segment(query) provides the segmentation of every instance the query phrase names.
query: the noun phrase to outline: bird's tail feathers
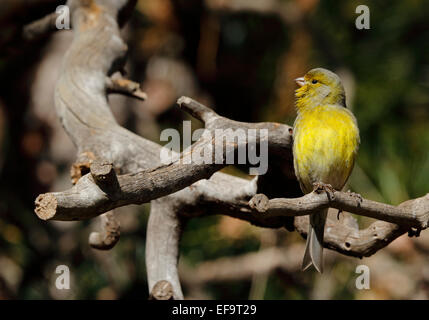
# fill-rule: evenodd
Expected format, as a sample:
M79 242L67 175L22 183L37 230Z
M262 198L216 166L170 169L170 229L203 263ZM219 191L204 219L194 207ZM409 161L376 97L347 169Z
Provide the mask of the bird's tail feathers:
M306 270L308 268L313 264L318 272L323 273L323 243L324 229L328 211L328 209L324 209L324 210L315 214L310 215L310 221L309 228L307 236L306 248L302 266L302 270Z

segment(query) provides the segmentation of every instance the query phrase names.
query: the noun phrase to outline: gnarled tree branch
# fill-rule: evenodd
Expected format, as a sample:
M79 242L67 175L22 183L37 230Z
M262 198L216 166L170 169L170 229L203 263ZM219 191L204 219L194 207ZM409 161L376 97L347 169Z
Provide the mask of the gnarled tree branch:
M267 200L268 198L260 194L252 198L250 202L250 206L266 216L303 216L318 212L322 209L329 208L334 208L377 219L406 226L424 229L428 227L429 211L429 194L423 197L407 201L397 206L389 205L361 198L357 198L354 194L347 192L343 192L337 191L333 192L333 199L323 193L315 191L299 198L289 199L284 198Z
M147 100L147 95L140 89L140 84L132 81L128 79L122 77L120 73L118 72L109 77L106 78L106 87L108 93L115 93L120 94L141 100Z
M120 226L118 221L116 220L113 212L108 212L100 216L101 220L101 230L96 232L92 232L89 237L89 245L95 249L104 250L109 250L114 247L119 240L120 236Z
M36 213L42 220L79 220L88 219L120 206L131 204L141 204L178 191L202 179L208 179L212 174L225 166L225 160L238 149L247 147L250 142L267 143L270 150L290 149L291 141L290 126L273 123L240 123L220 116L210 109L187 97L181 97L178 102L181 107L206 122L206 132L211 134L203 134L197 142L191 146L190 150L186 150L173 162L167 165L162 165L156 168L117 177L117 188L111 191L102 188L90 175L83 176L70 190L40 195L36 200ZM235 130L239 129L245 131L263 128L269 130L269 136L260 138L259 140L250 138L235 142ZM204 158L214 160L207 163L198 161L201 157L201 151L206 152ZM218 129L227 129L220 135L214 139ZM224 147L224 141L234 144ZM216 152L221 149L221 154Z
M220 116L210 109L189 98L178 99L179 106L204 122L205 131L198 141L179 155L174 155L174 161L163 165L160 158L161 146L138 136L118 125L109 108L107 94L116 88L123 93L130 93L128 89L129 82L119 90L109 77L115 72L122 69L127 46L120 37L117 19L135 5L135 0L70 0L74 39L63 62L61 75L57 83L55 94L55 106L61 122L77 148L77 159L72 172L75 185L67 191L42 194L36 200L36 214L43 220L80 220L94 217L121 206L152 201L147 238L147 256L149 291L161 292L160 297L172 295L175 299L183 298L177 268L180 235L183 222L188 218L217 214L229 215L263 227L277 228L287 226L287 219L293 216L295 229L305 237L308 226L308 214L320 208L333 207L380 219L364 230L330 219L327 223L324 242L325 246L347 255L360 257L369 256L412 228L422 229L427 227L428 196L405 202L398 207L390 206L364 199L359 203L345 193L335 192L335 200L326 199L326 195L313 193L298 199L279 199L253 198L256 194L265 193L269 195L269 185L263 178L248 180L217 172L227 164L223 161L241 147L247 147L250 142L258 144L267 143L271 161L276 160L283 165L284 169L278 179L293 181L294 177L291 152L292 130L289 126L275 123L246 123L234 121ZM223 138L234 137L234 131L240 129L247 133L255 129L268 129L269 136L224 144ZM200 163L195 161L205 148L211 150L208 154L213 163ZM218 139L213 139L216 129L231 129ZM221 162L216 163L216 146L222 146ZM131 84L131 92L136 88ZM103 242L101 238L94 242Z

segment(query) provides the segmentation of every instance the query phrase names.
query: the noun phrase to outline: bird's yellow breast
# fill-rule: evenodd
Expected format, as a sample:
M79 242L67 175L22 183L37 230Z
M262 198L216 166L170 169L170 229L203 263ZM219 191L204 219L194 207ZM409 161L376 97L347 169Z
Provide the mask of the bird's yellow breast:
M359 132L355 118L349 110L339 105L323 105L312 108L306 108L300 111L294 125L294 141L293 148L295 172L304 192L311 192L313 187L313 183L318 182L330 184L337 190L341 190L346 182L352 170L359 143Z

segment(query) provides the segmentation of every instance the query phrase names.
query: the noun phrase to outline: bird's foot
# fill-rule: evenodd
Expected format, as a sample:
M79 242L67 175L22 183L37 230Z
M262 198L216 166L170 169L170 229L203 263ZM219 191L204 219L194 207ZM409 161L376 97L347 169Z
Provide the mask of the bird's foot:
M410 228L408 232L408 236L411 237L419 237L420 235L420 233L422 229L418 228Z
M317 183L313 183L313 191L317 193L326 192L328 199L329 200L331 201L335 199L335 197L334 193L336 190L329 184L325 184L321 182L315 182Z
M337 215L337 220L340 220L340 216L343 211L342 209L339 209Z
M355 199L358 207L359 207L363 200L362 196L360 194L353 192L352 192L349 190L346 192L350 195L349 196Z

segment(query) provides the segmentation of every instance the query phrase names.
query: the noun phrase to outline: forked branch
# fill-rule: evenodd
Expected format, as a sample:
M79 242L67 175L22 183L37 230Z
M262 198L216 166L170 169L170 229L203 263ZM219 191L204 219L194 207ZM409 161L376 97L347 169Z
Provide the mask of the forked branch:
M183 299L177 268L179 253L179 241L185 219L216 214L222 214L241 219L262 227L277 228L286 226L288 218L293 217L295 229L305 237L308 226L308 214L324 208L331 207L378 219L368 228L361 230L356 225L328 219L323 245L346 255L361 257L373 254L404 233L427 228L429 215L429 196L407 201L396 207L364 199L358 201L348 193L334 192L334 198L327 198L326 194L314 192L299 198L269 199L261 194L269 194L269 183L260 183L264 178L248 180L217 172L226 166L225 160L240 148L248 147L249 143L267 144L271 163L281 163L283 171L275 178L290 181L294 179L292 160L292 127L276 123L248 123L233 121L217 114L209 108L189 98L183 97L178 100L179 107L205 123L205 131L198 141L179 155L175 154L171 162L163 165L160 155L162 147L129 131L118 125L110 109L107 98L108 93L122 93L141 100L145 98L137 83L110 75L122 69L127 47L120 36L117 18L126 20L136 0L68 0L75 37L64 59L55 92L55 108L65 129L77 148L77 158L72 171L74 186L67 191L42 194L37 197L35 212L42 220L81 220L95 217L118 207L152 201L151 214L148 226L146 256L149 290L153 298ZM247 133L256 129L268 130L268 136L261 136L235 142L234 130L242 130ZM110 241L106 223L101 232L92 236L91 245L104 247ZM199 161L202 151L212 162ZM217 129L223 129L219 140L213 138ZM52 21L46 18L44 28L49 26ZM216 154L216 147L222 147L222 153ZM104 221L109 222L110 212Z

